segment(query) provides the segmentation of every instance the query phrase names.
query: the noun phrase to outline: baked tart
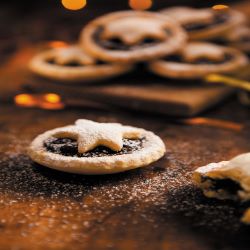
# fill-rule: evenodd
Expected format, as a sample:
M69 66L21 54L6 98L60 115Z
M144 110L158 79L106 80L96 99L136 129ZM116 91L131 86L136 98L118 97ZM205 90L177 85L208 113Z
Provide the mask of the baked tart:
M182 79L199 79L211 73L228 73L236 70L244 66L248 63L247 57L241 52L233 48L226 47L217 45L211 43L199 42L191 42L185 46L182 50L177 53L163 58L158 60L153 61L148 64L149 70L158 75L169 78Z
M44 51L39 53L33 57L29 65L31 71L37 75L53 80L65 82L87 82L101 80L114 77L120 75L129 71L133 69L133 65L124 65L111 63L107 63L103 61L95 59L89 55L81 48L75 45L70 46L62 48L56 48Z
M76 121L74 125L66 126L61 128L57 128L46 132L36 137L30 145L29 154L32 160L44 166L66 172L82 174L110 174L124 171L148 165L162 157L165 152L165 146L162 140L152 132L139 128L128 126L124 126L118 123L99 123L89 120L81 119Z
M185 43L186 39L186 35L183 29L175 21L168 18L163 15L151 12L141 11L122 11L105 15L90 22L83 30L81 34L80 41L83 48L94 57L104 61L119 63L130 63L158 58L172 53L181 48Z

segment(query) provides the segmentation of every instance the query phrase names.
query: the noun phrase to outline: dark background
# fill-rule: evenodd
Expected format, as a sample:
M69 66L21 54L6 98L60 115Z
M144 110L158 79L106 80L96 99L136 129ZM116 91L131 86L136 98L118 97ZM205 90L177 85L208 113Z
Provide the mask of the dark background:
M14 39L20 41L20 40L32 42L37 42L42 40L51 39L73 41L78 38L78 34L84 24L95 17L104 13L114 11L125 9L129 9L128 0L88 0L87 6L83 9L78 11L70 11L65 9L61 4L61 0L23 1L18 0L14 1L2 0L0 7L0 40L10 40ZM204 6L211 6L220 3L241 2L239 1L235 1L201 0L154 0L154 2L152 10L156 10L162 8L173 5L187 5L199 7Z

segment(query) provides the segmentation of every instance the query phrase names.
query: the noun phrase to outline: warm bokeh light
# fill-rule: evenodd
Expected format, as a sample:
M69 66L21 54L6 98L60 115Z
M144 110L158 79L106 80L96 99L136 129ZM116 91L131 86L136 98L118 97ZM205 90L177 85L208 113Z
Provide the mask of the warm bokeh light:
M55 103L41 102L38 107L43 109L52 110L59 110L64 108L65 107L63 103L59 102L60 103Z
M129 0L129 5L132 9L137 10L146 10L152 7L152 0Z
M228 86L233 87L244 90L249 91L250 91L250 82L248 81L243 80L236 78L231 77L218 74L208 74L204 79L206 82L211 83L217 83L215 84L221 83Z
M87 1L85 0L61 0L62 5L67 9L72 10L79 10L85 7L87 3Z
M64 48L69 46L69 44L63 41L50 41L49 43L48 41L48 46L51 48Z
M45 94L44 97L45 100L50 103L56 103L61 102L61 97L59 95L51 93L47 93L49 94Z
M20 94L16 96L15 96L14 100L17 105L22 106L30 107L34 105L35 103L32 96L28 94Z
M244 127L242 124L229 121L221 120L212 118L196 117L194 118L184 119L183 122L184 124L193 125L202 125L206 126L219 128L224 129L232 130L237 132L241 131Z
M52 93L48 93L46 94L20 94L15 96L14 99L16 106L27 107L39 108L53 110L63 109L65 106L63 102L62 103L61 98L59 95Z
M220 4L219 5L215 5L211 8L214 10L224 10L229 9L229 6Z

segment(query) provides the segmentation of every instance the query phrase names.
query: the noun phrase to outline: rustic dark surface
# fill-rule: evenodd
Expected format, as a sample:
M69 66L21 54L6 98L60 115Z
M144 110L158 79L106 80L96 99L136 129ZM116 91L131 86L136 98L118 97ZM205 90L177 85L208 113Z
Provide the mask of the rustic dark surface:
M250 239L250 227L241 224L239 220L244 209L244 205L205 198L200 191L192 183L191 178L193 169L207 163L231 158L236 155L250 150L250 111L233 100L203 115L216 118L226 119L244 124L245 128L241 133L217 128L181 125L170 123L163 117L137 113L112 111L102 111L95 109L69 109L58 111L51 111L32 109L24 109L0 103L0 249L53 249L142 250L162 249L171 250L216 250L249 249ZM115 121L152 130L166 142L167 154L163 159L147 167L111 176L79 176L53 171L33 163L26 155L26 148L36 135L46 130L71 123L78 118L87 118L99 121ZM20 44L35 43L43 40L60 39L71 41L77 39L79 30L86 21L103 12L110 11L110 7L102 9L89 9L85 12L69 12L62 9L58 10L47 8L34 10L37 3L27 9L0 8L0 16L2 21L0 25L1 63L5 63L2 56L4 52L6 59ZM249 11L244 6L240 8ZM6 30L6 23L10 24Z
M8 106L1 106L0 119L0 205L1 209L0 218L0 249L137 249L200 249L249 249L250 240L249 236L250 228L241 224L239 221L243 208L240 204L207 199L201 193L191 182L192 170L201 165L230 158L236 155L250 150L249 109L244 108L232 100L222 108L209 112L207 116L233 120L244 124L246 128L240 132L235 132L207 127L175 125L167 122L163 117L152 117L135 113L106 112L95 110L83 110L71 109L59 111L50 111L31 109L24 109ZM66 174L48 169L33 163L26 155L26 148L34 136L48 129L72 123L76 118L87 118L99 121L107 121L118 122L146 128L154 131L165 141L167 148L167 153L164 158L148 167L110 176L81 176Z

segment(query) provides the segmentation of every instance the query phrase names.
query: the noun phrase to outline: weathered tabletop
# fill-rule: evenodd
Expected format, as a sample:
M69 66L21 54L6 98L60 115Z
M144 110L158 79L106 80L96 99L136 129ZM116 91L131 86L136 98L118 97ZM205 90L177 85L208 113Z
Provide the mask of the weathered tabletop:
M50 111L31 109L23 109L12 106L1 106L0 121L0 249L146 249L167 249L171 250L196 249L249 249L250 240L249 236L250 228L239 223L240 217L244 207L240 204L206 199L191 181L192 170L201 165L230 158L240 153L250 151L249 109L241 107L236 101L230 101L220 108L210 111L207 115L211 117L218 117L242 123L247 127L242 131L236 132L216 128L196 126L186 126L169 123L165 118L136 113L116 112L107 112L89 109L84 110L70 109L59 111ZM162 160L150 166L120 174L105 176L78 176L50 170L32 163L26 154L26 147L34 136L48 129L68 124L81 117L93 119L99 121L114 121L141 127L152 130L164 139L167 149L167 154Z

